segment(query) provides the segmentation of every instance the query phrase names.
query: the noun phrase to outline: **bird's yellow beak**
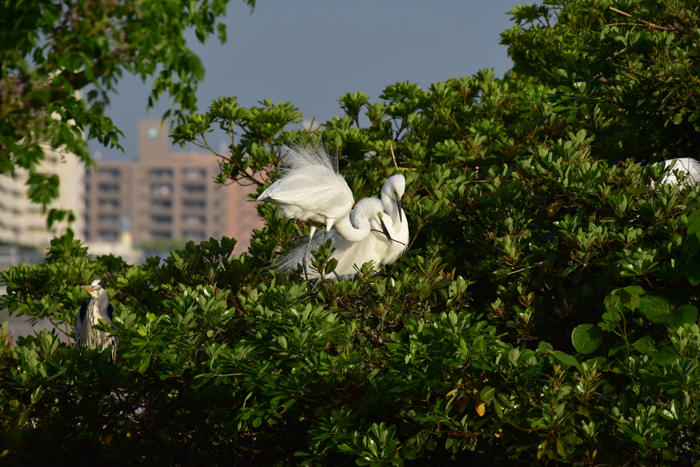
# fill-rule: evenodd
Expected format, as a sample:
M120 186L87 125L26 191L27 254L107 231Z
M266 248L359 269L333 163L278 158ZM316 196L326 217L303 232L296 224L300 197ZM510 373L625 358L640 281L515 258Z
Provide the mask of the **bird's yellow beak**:
M89 292L91 292L95 291L95 288L93 286L87 285L82 285L84 286L80 286L80 288Z

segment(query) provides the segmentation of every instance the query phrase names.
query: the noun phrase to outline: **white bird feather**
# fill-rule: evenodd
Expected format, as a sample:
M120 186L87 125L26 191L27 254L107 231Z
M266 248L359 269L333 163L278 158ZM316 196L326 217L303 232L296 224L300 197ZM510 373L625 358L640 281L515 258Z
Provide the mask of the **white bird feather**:
M669 159L664 161L665 167L669 169L660 183L661 184L677 185L679 182L677 175L680 171L685 174L680 182L683 185L692 185L700 183L700 162L691 158L678 158L674 159Z
M392 241L395 230L390 216L384 214L382 202L376 198L364 198L358 202L349 217L356 228L368 232L363 240L356 242L349 241L337 232L333 231L328 235L335 250L329 258L339 261L334 272L341 278L349 278L354 276L364 263L373 260L373 270L378 271L384 263L384 259L391 253ZM293 270L306 259L308 279L320 279L320 273L310 268L310 259L305 252L304 244L308 242L308 238L304 238L298 247L280 257L275 266L278 270L288 272ZM320 244L324 243L324 236L318 233L310 242L311 247L315 248ZM388 239L384 232L384 227L390 235Z
M405 192L405 179L403 175L399 174L390 177L386 180L382 188L381 195L381 199L384 211L391 219L393 225L393 229L390 233L393 240L389 252L382 261L382 266L392 264L398 260L405 252L409 243L409 233L408 222L404 211L401 205L401 200Z

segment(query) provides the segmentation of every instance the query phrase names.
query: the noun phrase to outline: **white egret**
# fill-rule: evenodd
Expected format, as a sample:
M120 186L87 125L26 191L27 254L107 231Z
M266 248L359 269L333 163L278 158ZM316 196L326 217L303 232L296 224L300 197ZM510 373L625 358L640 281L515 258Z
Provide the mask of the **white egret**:
M356 268L371 260L374 262L374 269L378 270L391 250L395 230L390 216L383 212L383 204L378 198L364 198L358 202L350 214L350 219L356 228L366 233L365 238L359 241L350 241L342 236L339 232L332 231L329 235L335 250L331 255L331 259L336 259L338 263L334 272L340 277L355 276ZM282 256L275 266L278 270L289 272L294 269L297 265L306 263L309 259L303 245ZM309 239L309 244L315 248L324 241L321 235ZM310 276L315 279L320 277L319 272L312 272ZM307 272L307 281L309 277L308 268L304 265Z
M111 347L112 360L116 359L116 350L118 342L118 337L111 336L109 332L102 331L95 329L95 325L99 324L99 320L102 319L112 324L114 309L110 301L104 283L99 280L95 280L89 285L80 287L89 293L90 297L82 305L76 318L75 327L75 340L77 345L81 347L98 347L102 348Z
M401 200L405 191L405 179L403 175L399 174L389 177L385 182L381 191L381 199L383 206L384 212L390 216L393 226L393 231L389 231L393 240L389 252L382 261L382 266L392 264L406 251L409 240L409 235L408 222L401 205Z
M326 237L333 227L346 241L355 242L363 240L368 234L367 230L354 227L348 216L354 203L353 194L342 175L338 174L331 161L331 157L320 147L314 148L308 147L304 149L298 147L290 149L284 160L286 167L282 169L283 176L269 187L258 197L258 201L271 201L278 206L283 217L304 221L308 220L312 222L309 239L305 253L306 257L318 223L326 226Z
M674 185L680 184L687 185L692 185L700 183L700 162L691 158L677 158L675 159L669 159L664 161L665 167L670 168L660 183ZM679 182L675 172L679 172L681 171L685 173L684 178Z

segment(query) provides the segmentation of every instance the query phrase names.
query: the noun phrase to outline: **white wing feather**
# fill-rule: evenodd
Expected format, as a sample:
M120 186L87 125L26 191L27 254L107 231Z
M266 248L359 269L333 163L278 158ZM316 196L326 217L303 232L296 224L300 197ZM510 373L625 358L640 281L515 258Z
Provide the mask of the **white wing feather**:
M309 220L321 224L327 224L329 219L336 220L343 217L349 213L354 202L353 194L343 177L333 170L331 158L321 149L313 150L309 149L303 150L299 149L295 151L291 150L284 160L288 168L282 169L283 177L275 182L258 197L258 201L272 201L278 206L283 217L304 221Z

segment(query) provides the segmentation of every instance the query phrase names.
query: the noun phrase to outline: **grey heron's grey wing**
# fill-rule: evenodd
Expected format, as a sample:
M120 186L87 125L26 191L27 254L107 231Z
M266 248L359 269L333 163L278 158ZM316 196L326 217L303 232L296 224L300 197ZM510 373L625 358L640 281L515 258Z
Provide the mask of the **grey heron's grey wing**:
M79 319L81 324L84 323L88 306L90 299L87 299L81 306L80 310L79 311Z
M79 336L81 333L82 328L85 321L86 317L87 310L90 299L83 302L76 317L75 326L74 333L75 331L75 342L78 343Z
M107 307L107 314L109 318L110 321L113 321L113 318L114 308L110 302Z

